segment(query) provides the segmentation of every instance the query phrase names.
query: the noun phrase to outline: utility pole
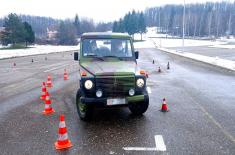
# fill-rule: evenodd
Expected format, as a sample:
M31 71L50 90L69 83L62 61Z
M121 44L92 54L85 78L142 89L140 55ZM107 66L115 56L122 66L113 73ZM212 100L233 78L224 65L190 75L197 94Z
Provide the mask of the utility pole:
M161 16L160 18L161 11L161 7L159 10L159 32L161 32Z
M184 4L183 13L183 24L182 22L183 26L183 31L182 44L182 48L184 52L184 45L185 31L185 0L184 0Z

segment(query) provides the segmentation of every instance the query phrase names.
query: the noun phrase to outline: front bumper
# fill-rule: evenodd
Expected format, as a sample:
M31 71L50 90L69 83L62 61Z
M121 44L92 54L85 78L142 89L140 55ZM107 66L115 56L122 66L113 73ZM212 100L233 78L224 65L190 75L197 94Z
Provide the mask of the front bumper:
M107 106L107 100L108 98L103 97L105 98L100 97L102 98L95 98L81 97L80 99L82 103L91 105L100 106ZM148 94L142 94L144 95L139 95L131 96L123 97L126 99L126 103L128 104L121 104L123 105L127 105L132 103L141 102L142 102L148 99ZM119 106L121 106L120 104Z

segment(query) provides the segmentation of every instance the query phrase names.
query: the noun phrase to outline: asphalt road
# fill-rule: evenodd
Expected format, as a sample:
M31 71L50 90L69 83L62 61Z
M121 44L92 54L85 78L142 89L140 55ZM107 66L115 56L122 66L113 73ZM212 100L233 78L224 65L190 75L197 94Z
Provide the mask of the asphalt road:
M192 53L199 54L212 57L217 57L230 60L235 61L235 49L216 48L212 47L204 46L200 46L196 47L184 47L184 49L180 47L173 47L168 49L172 49L182 51L182 50L186 52Z
M128 109L97 109L92 122L83 122L78 117L75 105L75 95L78 88L78 64L74 61L71 53L46 55L47 59L45 61L45 55L34 56L10 59L0 60L0 142L0 150L2 155L9 154L102 154L197 154L235 154L235 73L230 72L208 65L165 53L155 49L139 49L140 55L139 66L149 72L148 85L151 89L149 110L142 116L138 117L132 116ZM41 88L41 82L45 79L49 72L52 76L54 86L50 90L52 101L52 105L56 112L50 116L45 116L41 114L44 107L43 103L39 99ZM54 144L58 135L59 115L64 113L70 141L72 141L73 147L65 151L55 151ZM126 151L122 147L144 147L151 148L155 147L154 135L162 135L166 147L166 151ZM170 111L166 113L159 112L163 98L165 97ZM65 67L69 73L69 81L63 81L63 71ZM166 66L168 61L170 62L170 70L166 70ZM162 68L162 73L157 72L158 65ZM155 64L151 64L153 59L155 59ZM33 64L31 61L32 57L34 60ZM15 68L13 65L14 61L16 64Z

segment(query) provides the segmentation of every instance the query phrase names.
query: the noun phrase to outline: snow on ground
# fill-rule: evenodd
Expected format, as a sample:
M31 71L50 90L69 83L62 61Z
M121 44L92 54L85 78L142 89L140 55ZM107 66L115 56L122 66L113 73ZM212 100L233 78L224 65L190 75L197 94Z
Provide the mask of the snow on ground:
M33 46L29 46L33 48L21 49L14 49L4 50L0 50L0 59L6 58L17 57L30 55L45 54L59 52L63 52L67 51L78 50L79 48L79 46L60 46L44 45L37 45Z
M223 59L216 57L203 56L203 55L196 54L185 52L183 52L172 50L167 49L163 48L159 48L160 50L170 53L174 54L188 58L192 59L206 63L216 66L217 66L231 70L235 71L235 62L230 60Z
M157 46L160 47L181 47L182 45L182 39L164 38L152 38L152 41L153 39L155 43L156 41ZM202 40L186 39L184 41L184 46L192 47L197 46L214 46L219 45L226 44L225 42L217 41Z
M146 33L142 35L143 40L148 40L150 37L156 43L158 47L162 47L166 48L171 47L181 47L182 45L182 39L176 38L172 36L165 34L161 34L157 33L157 27L148 27ZM184 42L184 46L212 46L223 45L227 43L223 40L218 40L214 41L208 40L188 39L185 39ZM141 35L139 34L135 34L134 37L135 40L139 40L141 39ZM144 47L147 44L143 44Z
M134 44L134 48L155 48L155 46L152 41L151 41L148 39L149 40L136 42Z
M166 48L173 47L181 47L182 45L182 39L177 39L173 38L170 36L172 38L148 38L151 37L165 37L164 34L157 34L156 32L156 28L148 28L148 29L147 33L143 35L144 42L135 42L134 45L135 48L149 48L156 47L161 50L170 53L185 57L206 63L224 68L235 71L235 62L230 60L223 59L216 57L212 57L196 54L186 52L178 51L168 49ZM185 46L205 46L217 48L235 48L235 45L225 45L229 42L222 40L213 41L205 40L201 40L185 39ZM135 35L135 39L139 39L140 38L140 34L136 34L138 35Z

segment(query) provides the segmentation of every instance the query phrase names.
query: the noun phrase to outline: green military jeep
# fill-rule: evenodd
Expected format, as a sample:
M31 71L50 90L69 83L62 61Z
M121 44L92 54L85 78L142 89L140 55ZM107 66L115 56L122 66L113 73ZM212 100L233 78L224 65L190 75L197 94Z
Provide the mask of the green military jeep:
M94 107L103 107L124 106L128 106L131 112L135 115L140 115L144 113L147 109L149 104L149 98L148 94L146 90L146 74L144 70L140 70L137 66L137 61L139 53L134 51L132 39L129 35L121 33L86 33L81 36L80 45L80 53L76 52L74 54L74 60L79 60L80 83L80 87L77 93L76 100L76 104L79 115L82 120L87 120L91 119Z

